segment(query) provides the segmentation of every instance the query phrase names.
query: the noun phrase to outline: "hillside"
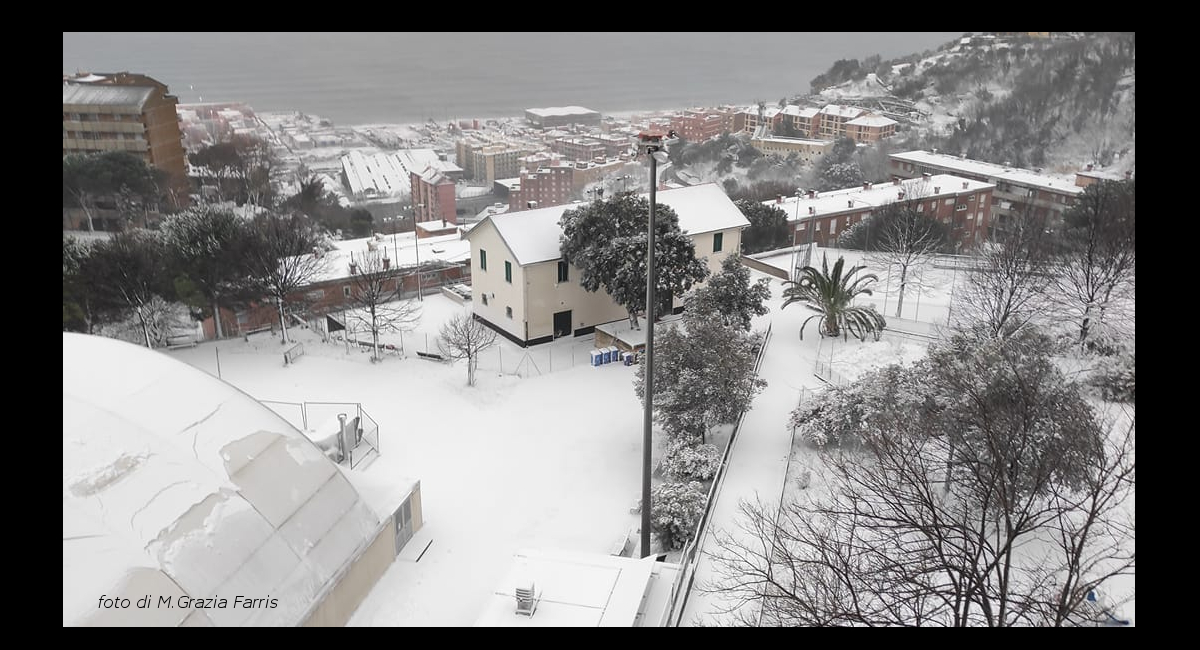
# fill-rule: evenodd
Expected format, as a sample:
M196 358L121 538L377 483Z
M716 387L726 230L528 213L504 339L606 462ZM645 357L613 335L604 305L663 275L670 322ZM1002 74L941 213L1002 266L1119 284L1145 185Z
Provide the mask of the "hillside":
M1134 155L1135 38L1133 33L1064 34L1051 39L998 38L993 35L966 36L935 51L884 62L873 56L863 60L841 60L812 82L814 93L806 103L841 102L867 105L884 100L911 107L908 128L895 144L916 147L934 147L980 160L1053 170L1076 169L1093 162L1120 172L1132 168Z

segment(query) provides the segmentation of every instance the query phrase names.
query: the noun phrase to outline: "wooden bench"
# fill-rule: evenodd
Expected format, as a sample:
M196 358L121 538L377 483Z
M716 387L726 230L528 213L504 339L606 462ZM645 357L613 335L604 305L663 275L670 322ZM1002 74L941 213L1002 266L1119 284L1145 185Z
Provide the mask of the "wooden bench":
M447 363L449 360L439 354L417 351L416 353L418 356L420 358L432 361L436 361L440 362Z
M302 343L297 343L284 352L284 361L285 365L291 364L296 359L303 355L304 351Z

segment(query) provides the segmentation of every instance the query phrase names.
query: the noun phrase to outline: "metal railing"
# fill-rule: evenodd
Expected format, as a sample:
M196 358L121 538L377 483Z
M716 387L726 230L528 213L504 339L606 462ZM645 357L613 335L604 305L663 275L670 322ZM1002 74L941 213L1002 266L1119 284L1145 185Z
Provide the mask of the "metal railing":
M358 420L358 428L354 442L342 462L347 463L352 470L375 454L381 453L378 422L363 409L361 403L341 402L291 402L272 400L258 400L307 436L310 432L309 422L322 423L335 419L338 414L353 410Z
M704 510L690 542L685 547L679 561L682 568L672 585L670 596L670 603L667 618L667 626L677 627L681 620L694 580L697 555L707 532L707 527L716 499L719 495L728 466L733 446L749 408L740 414L727 444L720 465L711 485ZM769 324L761 342L754 366L754 376L757 377L772 333L772 325Z

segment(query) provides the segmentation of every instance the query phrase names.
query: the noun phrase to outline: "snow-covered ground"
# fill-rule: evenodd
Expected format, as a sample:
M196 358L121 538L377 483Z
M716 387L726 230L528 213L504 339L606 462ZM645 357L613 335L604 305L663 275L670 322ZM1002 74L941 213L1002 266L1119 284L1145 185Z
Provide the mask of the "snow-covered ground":
M465 387L466 367L394 356L379 364L368 364L368 355L338 343L322 343L314 332L292 329L291 335L305 344L305 355L291 366L283 367L279 339L266 333L251 337L251 342L230 340L167 353L215 375L219 356L221 377L258 399L289 401L357 401L380 425L381 456L369 469L370 473L410 477L421 480L424 520L433 543L418 563L397 559L352 619L351 625L471 625L510 564L514 552L524 547L604 553L638 521L628 510L640 493L642 410L633 388L633 368L613 363L596 368L581 363L526 378L481 371L476 388ZM440 295L426 298L423 330L433 330L460 306Z

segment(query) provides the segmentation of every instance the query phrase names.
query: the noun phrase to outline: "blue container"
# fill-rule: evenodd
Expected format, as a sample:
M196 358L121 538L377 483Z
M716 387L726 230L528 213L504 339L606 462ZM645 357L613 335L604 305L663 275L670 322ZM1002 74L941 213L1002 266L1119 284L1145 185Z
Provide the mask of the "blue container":
M599 350L593 350L590 352L591 364L593 366L600 366L603 362L603 353Z
M601 349L602 359L602 363L606 364L612 362L611 353L611 348L606 347Z
M625 366L633 366L633 352L623 352L623 361Z

